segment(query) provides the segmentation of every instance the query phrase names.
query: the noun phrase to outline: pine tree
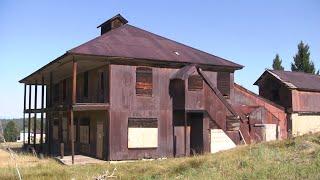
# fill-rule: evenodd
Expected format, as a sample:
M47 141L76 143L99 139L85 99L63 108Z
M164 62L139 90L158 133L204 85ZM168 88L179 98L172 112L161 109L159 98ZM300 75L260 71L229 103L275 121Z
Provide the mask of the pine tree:
M298 50L297 54L292 58L294 58L294 62L291 65L291 70L293 71L297 71L309 73L315 74L316 68L315 70L314 64L310 59L310 55L309 48L308 44L305 44L301 41L298 45Z
M9 121L11 122L8 122L4 130L4 137L7 142L13 142L17 140L17 137L19 133L15 123L14 121Z
M284 67L282 65L282 61L277 53L273 61L273 65L272 66L274 70L284 70Z

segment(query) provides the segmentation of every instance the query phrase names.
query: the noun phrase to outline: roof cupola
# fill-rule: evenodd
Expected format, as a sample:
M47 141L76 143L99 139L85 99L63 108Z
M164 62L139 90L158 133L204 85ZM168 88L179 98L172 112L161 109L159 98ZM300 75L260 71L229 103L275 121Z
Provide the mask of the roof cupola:
M128 23L128 21L123 17L119 14L117 14L117 15L111 18L103 23L96 28L101 28L101 35L102 35L107 32L111 30L119 27L123 25Z

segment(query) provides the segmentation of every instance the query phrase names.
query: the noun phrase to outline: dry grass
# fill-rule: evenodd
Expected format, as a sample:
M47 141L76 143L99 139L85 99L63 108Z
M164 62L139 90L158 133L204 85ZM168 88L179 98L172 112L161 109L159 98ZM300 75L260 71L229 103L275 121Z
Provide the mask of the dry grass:
M20 164L20 168L24 179L92 179L93 176L101 175L107 170L112 172L114 168L118 168L115 174L119 179L320 179L320 134L314 134L283 141L279 142L272 142L240 147L227 151L214 154L209 154L201 156L193 157L151 161L141 161L128 163L87 165L63 166L51 159L38 160L33 157L27 156L25 163ZM10 166L2 167L0 169L0 179L16 179L15 171ZM0 157L7 157L2 155L4 151L0 151Z

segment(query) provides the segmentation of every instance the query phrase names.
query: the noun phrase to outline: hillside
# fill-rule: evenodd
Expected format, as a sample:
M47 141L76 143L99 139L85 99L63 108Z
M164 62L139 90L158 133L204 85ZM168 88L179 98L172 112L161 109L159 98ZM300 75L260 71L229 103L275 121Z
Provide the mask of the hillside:
M116 168L114 175L122 179L320 179L320 134L314 134L283 141L265 143L247 146L238 147L232 150L222 152L215 154L209 154L195 157L150 161L142 161L112 164L86 165L64 166L51 159L47 159L39 160L33 157L24 155L20 155L18 159L20 168L24 179L69 179L73 178L78 179L90 179L95 176L101 175L106 171L112 172ZM16 176L12 163L9 165L4 163L0 164L0 179L14 179ZM0 152L0 162L5 162L7 157L4 151Z

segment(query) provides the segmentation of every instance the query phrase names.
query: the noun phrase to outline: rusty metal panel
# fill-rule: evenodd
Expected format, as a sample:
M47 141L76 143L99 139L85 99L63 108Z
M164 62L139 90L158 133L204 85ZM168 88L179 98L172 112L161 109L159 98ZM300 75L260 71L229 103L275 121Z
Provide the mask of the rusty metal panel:
M136 80L136 66L116 65L111 65L110 72L111 76L110 107L110 160L135 159L153 157L151 158L163 157L172 157L173 152L172 105L169 90L170 75L176 71L176 70L161 68L152 68L152 79L153 87L152 96L137 96L135 92ZM158 148L135 148L137 149L128 148L128 139L127 135L128 129L128 118L153 118L158 120Z
M204 64L229 67L236 69L241 69L243 66L224 59L198 50L174 41L167 39L133 26L128 24L122 26L79 46L68 51L70 53L117 57L123 57L145 59L160 61L175 62L184 62L198 64Z
M252 92L237 84L234 84L234 91L235 95L232 103L240 110L245 114L250 116L250 124L259 123L274 123L279 125L280 131L281 139L285 139L287 136L287 116L284 107L281 106ZM261 128L253 127L253 125L250 125L251 131L250 135L253 142L255 141L258 142L261 138L260 133ZM240 128L243 128L243 126L246 126L246 130L243 131L245 135L249 129L248 124L241 124Z
M304 91L292 90L292 111L295 112L310 112L308 113L316 112L314 113L320 112L320 92L310 92Z

